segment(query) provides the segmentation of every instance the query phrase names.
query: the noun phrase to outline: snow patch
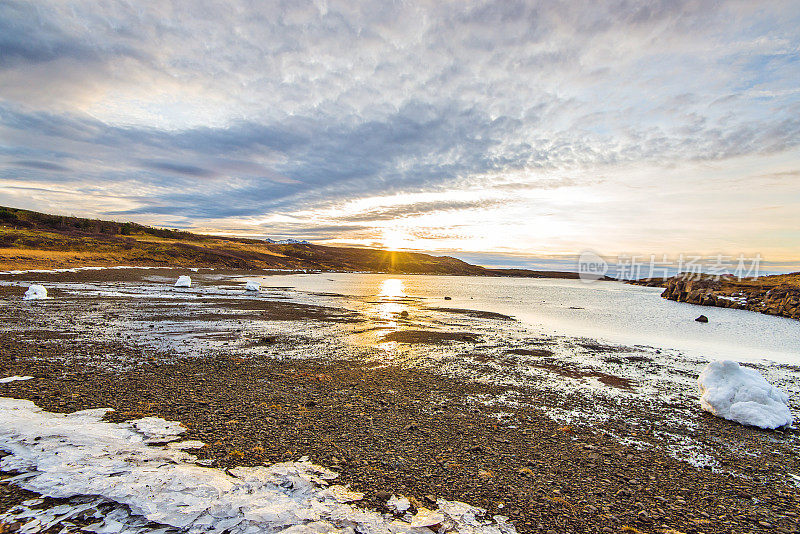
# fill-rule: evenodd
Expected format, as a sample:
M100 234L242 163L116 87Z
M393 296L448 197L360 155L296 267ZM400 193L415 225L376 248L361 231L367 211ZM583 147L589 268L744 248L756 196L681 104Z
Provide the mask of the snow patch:
M205 447L205 445L202 441L196 440L188 440L184 441L167 443L167 449L177 450L198 449Z
M414 527L431 527L442 524L444 521L444 514L438 511L430 510L426 508L419 508L416 514L412 517L411 526Z
M299 240L291 238L284 239L280 240L274 240L270 238L264 238L265 242L272 244L303 244L310 245L311 243L306 240Z
M16 381L23 381L32 379L35 377L29 376L21 376L15 375L13 376L12 376L0 379L0 383L8 383Z
M44 273L48 274L59 273L76 273L84 271L115 270L127 270L138 269L143 270L184 269L184 267L154 266L137 266L119 265L117 266L88 266L68 268L44 269L36 269L16 270L0 271L0 275L9 275L32 274ZM190 268L191 271L198 272L200 268ZM214 270L214 268L203 268L207 270Z
M742 304L747 304L747 298L743 296L728 296L721 295L717 296L717 298L718 299L726 300Z
M226 471L194 465L195 457L179 449L147 445L146 440L165 435L176 436L180 425L153 417L126 423L102 422L106 409L87 410L66 415L46 412L28 400L0 398L0 448L10 454L0 459L0 469L21 473L7 481L44 496L69 500L66 504L47 507L38 499L16 507L0 517L0 522L23 521L25 531L42 531L42 525L66 525L61 532L75 532L68 520L78 514L98 520L82 531L128 533L151 532L209 532L239 534L261 532L295 534L378 534L432 534L427 526L468 534L517 534L501 515L488 520L485 510L463 503L438 500L439 511L421 509L408 521L399 520L390 515L362 509L348 503L363 496L344 487L329 484L338 475L303 458L266 467L239 467Z
M191 287L191 280L190 276L186 275L181 275L177 280L174 286L175 287Z
M389 509L399 513L403 513L410 508L410 502L407 498L403 497L398 497L393 495L387 500L386 504Z
M22 300L31 300L48 299L47 290L44 286L36 284L32 284L28 289L24 295Z
M247 281L246 283L245 290L248 291L259 291L260 289L260 283L255 281Z
M791 425L793 421L788 405L788 396L783 391L768 383L758 371L740 366L737 362L725 360L710 362L699 376L698 382L701 393L700 404L703 409L717 416L744 424L766 429L771 429Z
M179 439L180 434L184 433L186 429L180 423L166 420L155 417L146 417L132 421L130 423L137 431L145 436L148 443L162 443Z

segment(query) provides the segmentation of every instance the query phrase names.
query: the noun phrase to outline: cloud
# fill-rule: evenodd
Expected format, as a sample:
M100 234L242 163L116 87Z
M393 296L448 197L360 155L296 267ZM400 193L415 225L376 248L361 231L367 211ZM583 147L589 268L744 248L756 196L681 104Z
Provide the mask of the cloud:
M210 177L216 175L213 171L201 168L193 165L176 163L167 161L142 161L141 165L146 168L184 175L202 177Z
M44 192L52 195L63 194L72 194L69 192L62 191L55 189L46 188L38 187L22 186L12 185L5 185L2 187L6 190L32 191L40 192Z
M20 166L38 170L58 172L68 172L70 168L57 164L44 161L11 161L8 165L16 166Z
M359 231L348 224L481 210L499 212L521 197L601 184L606 191L629 186L611 178L630 168L645 169L635 187L658 190L657 170L677 165L716 165L738 158L767 158L796 151L800 145L800 94L797 90L800 15L791 1L759 6L746 2L709 3L677 0L646 3L620 1L564 3L506 0L382 3L302 0L281 5L233 1L225 4L130 4L13 0L0 6L0 135L3 139L0 180L23 179L35 187L89 189L109 199L108 215L136 217L154 224L176 218L197 224L241 227L245 222L279 213L314 212L358 198L462 190L467 187L505 194L497 203L459 200L388 205L318 225ZM558 213L564 225L571 223L564 209L534 209Z
M493 199L489 200L455 201L438 201L418 202L381 207L355 214L340 216L338 220L353 222L379 221L418 216L438 212L460 211L478 209L483 209L500 206L508 205L508 200Z
M800 170L792 170L790 171L784 171L765 174L761 174L755 178L764 178L780 180L795 180L800 178Z
M80 61L95 61L98 55L94 48L73 39L59 26L58 22L43 15L42 10L32 3L9 1L0 5L0 69L23 64L28 65L55 61L64 57Z

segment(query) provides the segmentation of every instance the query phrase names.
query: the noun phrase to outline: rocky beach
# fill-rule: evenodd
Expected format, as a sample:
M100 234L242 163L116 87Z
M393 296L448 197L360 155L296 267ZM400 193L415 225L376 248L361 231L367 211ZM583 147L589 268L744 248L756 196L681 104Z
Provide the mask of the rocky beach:
M768 432L721 419L699 409L695 380L702 361L678 361L658 348L607 345L590 339L533 336L513 318L474 310L434 306L431 300L389 292L363 298L305 293L265 282L256 296L243 292L244 282L256 272L192 270L192 288L171 288L179 272L167 269L109 269L2 275L2 319L0 359L4 376L34 377L0 384L0 396L29 400L48 412L68 413L93 408L113 408L104 419L119 423L152 416L182 423L186 439L203 442L190 451L199 465L228 472L238 466L267 466L304 457L339 474L337 481L364 495L354 506L401 518L402 514L386 506L392 495L408 497L411 512L437 508L437 500L460 501L506 518L518 532L798 532L800 437L794 427ZM18 506L43 509L70 504L70 499L37 500L13 481L0 485L4 530L22 529ZM751 364L776 384L793 392L800 368L763 362ZM23 302L21 295L32 280L48 286L50 300ZM80 519L51 526L52 531L79 531Z

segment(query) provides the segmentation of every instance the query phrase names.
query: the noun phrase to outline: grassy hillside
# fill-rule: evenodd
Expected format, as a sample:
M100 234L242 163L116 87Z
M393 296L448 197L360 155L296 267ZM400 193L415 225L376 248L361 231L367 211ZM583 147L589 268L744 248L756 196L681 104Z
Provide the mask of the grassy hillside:
M0 270L62 267L123 265L217 267L244 269L308 269L410 273L504 276L575 276L574 274L518 270L485 269L448 256L437 257L427 254L305 244L271 244L260 240L195 234L183 231L154 228L134 223L124 223L45 214L16 208L0 207Z

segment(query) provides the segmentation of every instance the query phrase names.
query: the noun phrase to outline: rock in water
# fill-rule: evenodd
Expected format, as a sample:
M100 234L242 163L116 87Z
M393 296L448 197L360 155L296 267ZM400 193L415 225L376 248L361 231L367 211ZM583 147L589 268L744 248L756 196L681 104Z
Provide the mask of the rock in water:
M44 286L35 284L30 286L24 295L22 300L30 300L47 299L47 290Z
M707 323L709 322L708 318L704 315L701 315L695 319L695 321L703 323Z
M247 281L246 283L245 290L248 291L256 291L256 292L260 290L260 284L259 282L251 281Z
M726 360L710 362L699 376L698 382L701 393L700 404L703 409L717 416L744 424L766 429L771 429L791 425L793 421L788 405L788 396L783 391L768 383L758 371L740 366L737 362Z
M174 286L175 287L191 287L191 279L189 276L185 275L180 275Z

